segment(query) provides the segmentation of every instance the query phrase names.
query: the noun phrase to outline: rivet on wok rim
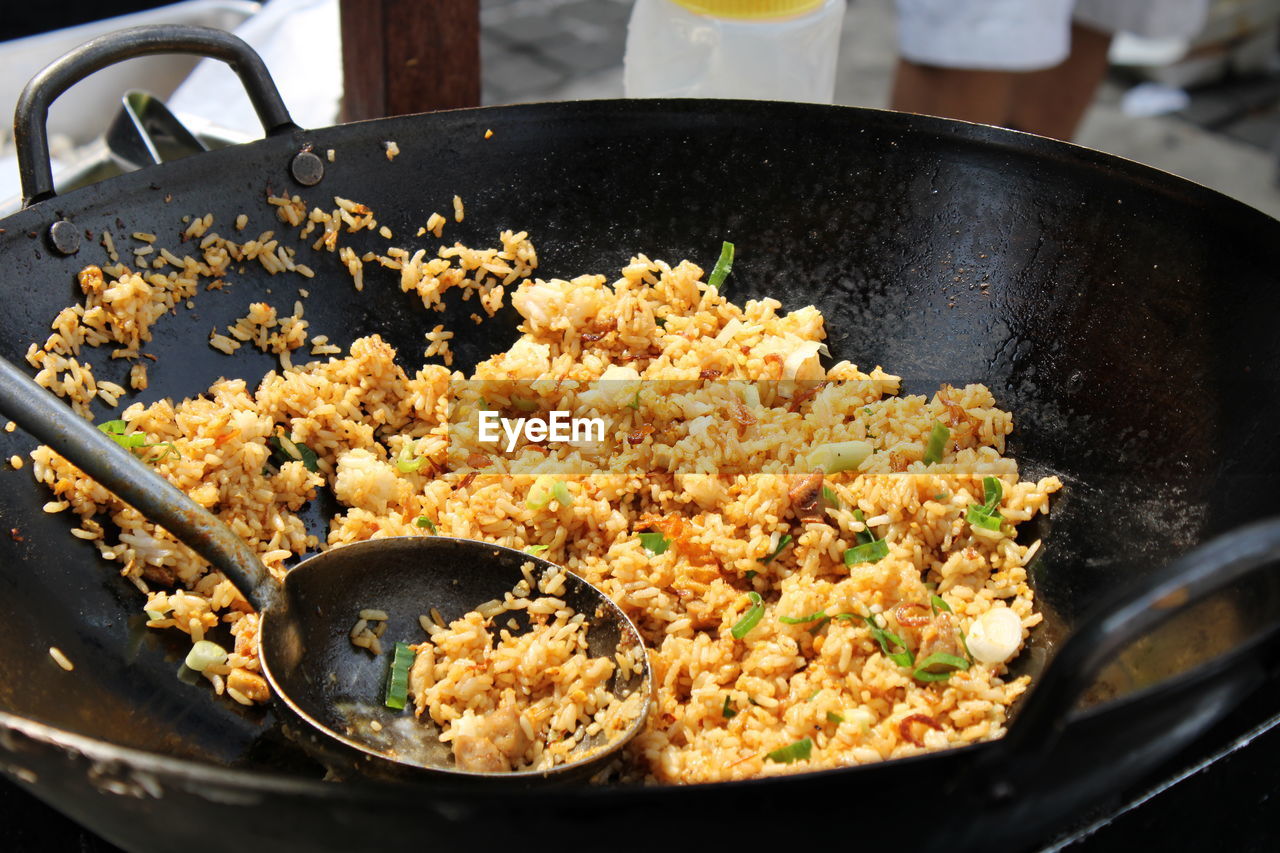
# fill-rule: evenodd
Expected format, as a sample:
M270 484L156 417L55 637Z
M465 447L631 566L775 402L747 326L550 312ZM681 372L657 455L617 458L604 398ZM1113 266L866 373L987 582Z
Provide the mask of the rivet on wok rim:
M78 229L70 220L62 219L53 223L47 231L49 242L54 250L63 255L70 255L76 253L80 247L81 237Z
M295 155L290 166L291 174L297 182L305 186L313 186L319 183L324 175L324 165L320 157L310 150L304 150Z

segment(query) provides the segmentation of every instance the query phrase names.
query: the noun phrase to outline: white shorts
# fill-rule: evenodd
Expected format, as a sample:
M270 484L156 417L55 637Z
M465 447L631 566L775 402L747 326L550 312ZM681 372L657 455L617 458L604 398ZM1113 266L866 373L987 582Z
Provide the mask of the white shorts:
M1082 23L1107 32L1124 31L1153 38L1188 37L1200 30L1206 16L1208 0L897 0L899 44L902 57L919 64L984 70L1031 71L1053 67L1066 59L1070 49L1070 27L1073 14Z

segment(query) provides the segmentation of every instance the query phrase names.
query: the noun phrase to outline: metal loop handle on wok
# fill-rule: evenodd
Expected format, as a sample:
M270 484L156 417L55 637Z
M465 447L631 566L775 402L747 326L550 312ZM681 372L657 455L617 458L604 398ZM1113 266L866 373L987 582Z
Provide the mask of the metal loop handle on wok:
M39 385L6 359L0 358L0 409L27 432L42 441L151 520L165 528L220 570L260 613L276 599L278 587L254 550L221 521Z
M155 54L186 53L217 59L226 63L239 75L267 136L297 129L261 57L241 39L225 31L208 27L169 25L152 25L125 29L90 40L47 66L30 80L19 97L14 116L14 130L24 207L55 196L47 135L48 107L68 88L98 70L128 59Z
M1037 759L1050 751L1069 721L1079 699L1120 652L1170 619L1259 572L1276 568L1280 561L1280 518L1270 518L1230 531L1200 545L1147 576L1135 577L1102 599L1078 625L1034 685L1000 745L1002 753L1020 755L1023 769L1038 767ZM1175 688L1177 680L1208 667L1223 665L1228 658L1242 653L1279 627L1274 621L1256 635L1209 661L1203 662L1162 682ZM994 783L1010 784L997 770Z

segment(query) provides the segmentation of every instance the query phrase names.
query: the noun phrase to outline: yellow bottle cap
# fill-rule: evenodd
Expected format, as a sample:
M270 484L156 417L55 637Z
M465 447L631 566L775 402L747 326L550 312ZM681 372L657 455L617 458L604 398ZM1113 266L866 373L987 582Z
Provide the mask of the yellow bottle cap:
M824 5L827 0L671 0L676 4L694 13L716 17L759 20L788 18L808 13Z

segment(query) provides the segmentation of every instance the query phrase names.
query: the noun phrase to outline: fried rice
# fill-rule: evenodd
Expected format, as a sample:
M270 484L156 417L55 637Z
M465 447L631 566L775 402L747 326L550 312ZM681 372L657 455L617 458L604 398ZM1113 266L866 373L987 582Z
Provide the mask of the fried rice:
M822 363L823 317L817 309L763 298L739 305L705 282L701 267L635 256L612 282L600 275L538 280L536 252L526 233L503 232L496 247L356 253L339 242L343 234L379 228L370 208L343 198L311 211L297 196L268 199L280 221L362 286L366 263L397 270L402 288L436 311L455 288L492 316L508 297L523 319L520 339L465 375L449 370L448 338L439 325L428 334L428 356L446 361L404 371L393 348L376 335L356 339L345 352L308 328L301 301L288 318L259 302L231 327L211 332L209 345L229 355L245 344L278 354L282 366L255 383L226 378L185 401L134 402L117 415L137 454L248 542L278 579L304 554L376 537L444 535L529 549L600 587L633 619L644 637L654 677L654 703L644 731L629 745L620 777L667 783L710 782L873 762L1000 737L1011 705L1030 681L1009 676L1008 664L1039 620L1026 569L1040 543L1019 544L1016 526L1047 510L1058 478L1023 481L1004 449L1014 421L983 385L943 386L930 396L899 394L899 378L881 369ZM79 279L85 299L57 315L50 338L27 353L39 381L88 416L91 400L114 406L128 395L123 386L97 379L80 349L104 345L129 362L132 387L146 388L145 349L155 322L226 278L233 264L256 262L270 275L315 276L271 230L243 244L218 235L212 215L189 218L182 234L198 251L181 257L135 234L134 267L119 262L126 249L102 234L111 264L87 267ZM270 698L257 659L257 616L230 583L187 548L44 446L31 453L34 476L53 492L45 511L74 515L73 535L91 541L143 594L148 626L201 640L229 633L231 652L201 672L216 691L246 705ZM602 379L640 384L611 414L621 467L579 448L526 447L511 460L450 453L451 404L481 383L523 383L548 399L545 381L591 383ZM419 644L417 711L467 732L495 713L526 713L497 689L475 701L450 688L448 660L470 660L494 643L502 615L472 615L431 631ZM644 383L691 382L722 388L731 380L810 384L811 394L775 390L703 415L668 393L643 393ZM851 470L811 477L802 464L815 447L865 441L867 455ZM308 533L299 511L325 488L343 505L323 537ZM582 678L585 654L565 622L558 650ZM513 763L535 763L550 741L540 728ZM869 542L881 542L877 559L849 561L848 553ZM924 459L937 426L947 428L940 459ZM941 673L916 668L933 653L956 662ZM823 499L797 512L798 494L818 486ZM548 489L549 470L558 486L553 501L534 494ZM419 231L440 232L444 218L436 216ZM974 523L975 508L996 525Z

